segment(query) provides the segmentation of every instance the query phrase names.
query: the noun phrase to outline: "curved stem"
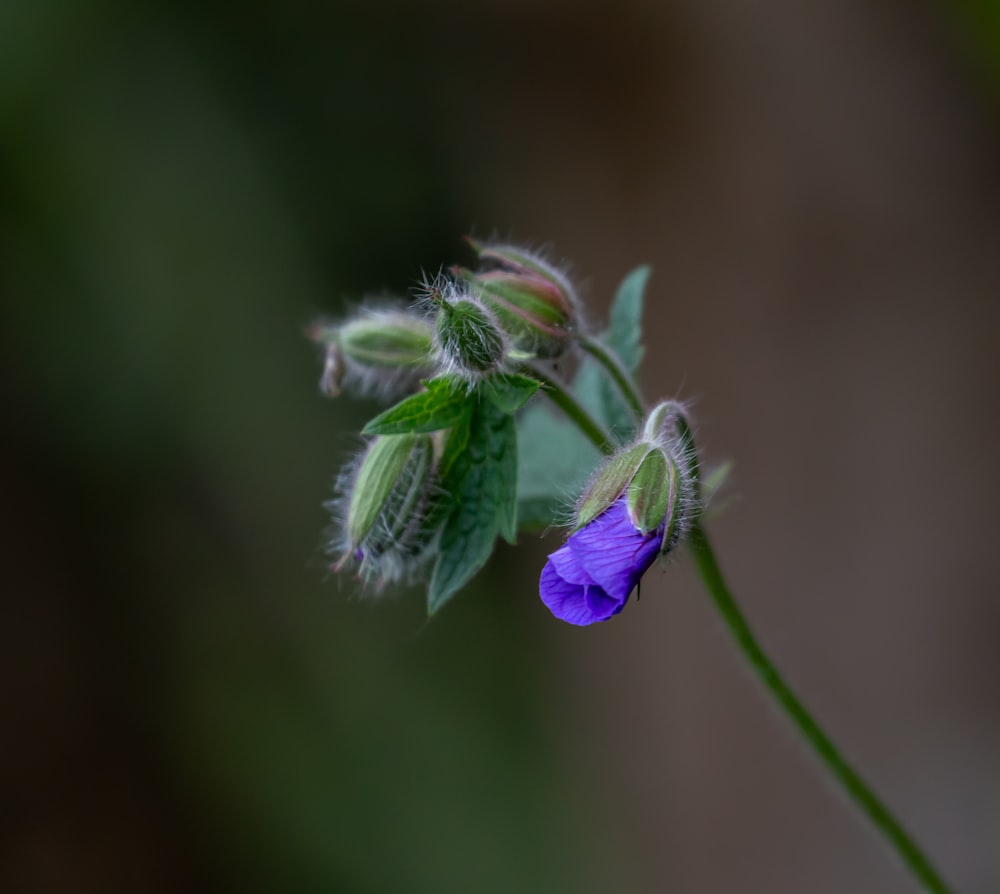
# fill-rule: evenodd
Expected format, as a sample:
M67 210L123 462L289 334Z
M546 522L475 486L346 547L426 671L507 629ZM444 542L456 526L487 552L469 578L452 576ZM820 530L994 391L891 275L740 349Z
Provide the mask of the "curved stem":
M525 363L524 369L533 377L542 383L542 388L547 397L555 403L592 443L604 454L609 455L615 453L615 445L590 414L565 387L534 365Z
M950 894L950 890L921 848L843 756L789 686L761 647L725 581L703 528L696 522L689 536L690 548L704 585L743 655L766 688L786 713L799 732L839 784L887 841L926 890L935 894ZM530 372L542 381L546 392L568 415L588 438L605 453L613 452L610 440L584 409L562 387L532 367ZM638 390L618 361L604 346L589 339L581 345L601 363L618 385L640 421L644 414ZM681 412L674 421L690 459L690 472L698 487L700 483L697 453L687 420Z
M599 362L618 387L626 401L635 418L637 424L641 424L645 414L644 404L638 389L629 372L625 369L617 355L598 340L586 335L582 335L577 339L581 348Z
M927 890L936 894L949 894L950 890L921 849L865 782L843 757L816 721L806 709L762 649L726 584L704 530L696 524L690 535L689 544L704 584L742 653L763 683L790 718L800 733L844 789L893 847L897 853Z

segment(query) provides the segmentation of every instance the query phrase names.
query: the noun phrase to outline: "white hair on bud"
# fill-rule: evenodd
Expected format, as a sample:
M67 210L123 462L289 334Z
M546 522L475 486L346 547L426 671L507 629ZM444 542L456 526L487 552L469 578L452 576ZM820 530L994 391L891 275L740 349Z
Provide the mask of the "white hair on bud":
M677 467L679 479L674 514L673 533L669 542L664 542L661 548L661 556L666 556L680 543L684 540L701 515L703 508L700 490L700 483L696 476L698 461L689 409L690 403L672 399L669 403L669 414L665 422L673 424L663 426L656 439L657 445L672 458ZM691 437L685 437L682 425L692 432Z
M536 247L530 247L521 246L509 241L497 242L490 241L483 244L484 249L499 251L511 250L524 256L537 266L559 286L575 309L579 310L581 304L576 287L571 277L572 265L569 260L561 259L557 261L553 259L554 250L551 245L546 244ZM503 266L498 262L491 262L489 267L498 267Z
M557 259L555 250L551 242L538 245L526 245L518 244L516 239L501 237L495 233L480 243L482 249L492 251L513 251L523 255L545 271L563 290L577 311L583 306L573 280L574 274L572 261L562 257ZM490 261L488 265L491 269L500 268L504 265L499 261Z
M361 320L380 326L405 325L415 320L426 321L422 315L397 304L390 304L381 299L378 303L363 304L352 315L337 323L320 319L310 327L314 339L326 343L323 372L319 384L320 391L330 397L336 397L345 391L357 398L370 399L383 403L389 403L419 391L421 381L433 375L435 371L434 358L429 354L425 365L382 366L360 362L343 349L339 339L339 331ZM320 336L323 331L330 335Z
M563 508L559 516L561 526L576 528L578 516L585 500L609 464L635 448L635 443L631 442L618 447L613 454L602 456L599 463L590 474L580 492L574 496L570 496L569 501ZM628 489L626 485L619 497Z
M503 372L507 368L510 351L509 335L500 324L495 315L472 290L465 285L440 273L430 280L425 279L420 290L421 302L437 310L439 323L434 328L435 360L441 372L452 375L466 384L467 390L471 392L475 385L497 372ZM480 344L463 343L454 332L448 331L442 336L439 316L460 303L469 303L483 316L484 322L482 333L477 333ZM482 351L483 361L477 365L469 362L469 351ZM495 338L497 345L486 344L489 338ZM492 354L499 355L493 360Z
M322 551L336 559L331 569L338 572L352 566L365 591L379 596L389 584L413 584L426 577L428 565L437 554L442 524L432 524L438 497L441 493L434 470L424 485L421 497L405 518L393 517L391 507L383 508L372 528L358 544L352 543L348 534L347 522L351 498L363 460L368 448L357 453L341 470L334 485L335 497L322 504L332 517L332 523L324 531L326 542Z

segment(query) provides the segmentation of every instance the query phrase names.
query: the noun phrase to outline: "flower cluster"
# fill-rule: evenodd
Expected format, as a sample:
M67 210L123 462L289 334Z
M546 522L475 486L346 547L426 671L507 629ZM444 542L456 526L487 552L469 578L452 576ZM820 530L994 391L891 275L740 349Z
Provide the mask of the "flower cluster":
M336 523L328 547L336 572L352 567L360 579L378 590L393 582L411 582L429 568L427 613L437 612L489 559L498 536L514 544L519 528L543 529L557 522L559 498L573 488L582 493L574 508L571 533L564 544L550 554L538 581L541 600L554 617L575 626L588 626L619 614L653 563L673 552L688 534L705 584L750 664L833 774L890 841L927 890L946 892L946 885L917 846L842 757L764 653L725 584L699 521L711 476L703 482L686 409L675 401L662 401L647 413L634 379L642 353L640 322L647 267L628 274L613 300L608 330L595 336L582 330L577 293L563 271L540 255L508 245L470 242L480 261L477 271L457 267L423 286L421 310L405 307L367 309L339 325L314 323L308 334L326 348L321 390L333 397L345 390L397 402L366 424L364 450L338 479L339 498L328 502ZM552 415L545 406L523 407L537 392L547 396L563 416ZM583 486L579 472L592 464L595 447L607 457ZM571 383L559 381L555 370L578 365Z
M610 456L585 485L574 512L574 528L565 545L551 554L540 577L541 600L556 617L578 626L603 621L619 613L651 564L674 549L697 519L699 508L697 464L685 410L674 401L663 402L642 418L634 418L642 404L632 379L642 350L638 335L646 270L640 269L625 279L614 302L611 329L596 338L583 331L579 297L565 271L540 254L509 245L468 241L479 260L476 270L457 266L421 285L414 303L365 307L342 323L313 323L308 335L326 349L320 389L333 398L345 392L395 403L364 426L365 447L339 478L337 498L327 503L335 522L327 548L336 571L351 569L377 591L392 583L413 581L429 570L428 607L433 613L486 563L499 535L513 544L519 527L544 528L554 522L560 497L587 473L576 460L584 437ZM521 409L537 392L548 396L567 418L562 422L543 406ZM557 368L579 367L575 380L568 385L557 378ZM531 492L527 480L542 481L543 493Z

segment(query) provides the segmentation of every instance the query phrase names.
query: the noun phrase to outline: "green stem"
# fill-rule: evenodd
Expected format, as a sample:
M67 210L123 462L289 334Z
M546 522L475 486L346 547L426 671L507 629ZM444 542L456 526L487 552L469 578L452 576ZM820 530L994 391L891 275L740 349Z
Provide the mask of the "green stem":
M637 423L641 423L645 416L645 411L642 399L637 387L628 371L622 364L617 355L598 340L582 334L577 341L581 348L601 364L620 390L635 418Z
M788 715L801 734L847 793L889 842L927 891L937 894L948 894L949 889L921 849L872 790L844 758L823 730L803 705L762 649L726 584L704 530L696 524L689 537L690 548L703 581L739 648L759 678Z
M792 690L759 644L723 577L704 529L696 522L689 536L690 547L703 582L739 649L764 685L789 717L799 732L843 789L883 836L926 890L935 894L950 894L950 890L917 843L846 760ZM565 411L591 441L605 453L614 452L610 440L584 409L559 385L532 367L531 374L541 379L550 398ZM618 385L640 421L645 416L637 387L617 359L598 343L588 340L583 347L601 363ZM689 448L692 475L699 483L699 469L692 435L684 415L680 414L675 421L681 438Z
M590 414L564 386L532 364L525 364L524 368L527 373L542 383L542 388L547 397L561 409L577 426L586 437L603 453L610 455L615 452L615 445Z

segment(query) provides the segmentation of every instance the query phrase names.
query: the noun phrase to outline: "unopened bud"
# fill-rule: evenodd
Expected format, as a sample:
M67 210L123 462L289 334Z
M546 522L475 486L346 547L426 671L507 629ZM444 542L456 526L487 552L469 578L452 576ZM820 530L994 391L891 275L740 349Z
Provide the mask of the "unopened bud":
M558 356L564 351L572 336L576 318L577 299L572 285L563 272L539 255L522 249L504 245L484 245L468 240L478 255L481 266L480 272L458 270L458 274L477 288L483 300L496 315L500 323L511 336L514 349L534 356L549 358Z
M474 383L502 369L507 355L507 344L503 333L492 314L481 303L470 297L458 297L453 295L441 301L435 328L435 337L440 363L449 371L470 383Z
M359 564L361 577L382 583L398 580L408 575L429 555L435 539L434 525L430 523L435 492L435 474L439 451L432 435L387 435L373 439L347 483L349 489L342 540L331 545L330 550L344 554L334 569L339 570L352 559ZM337 511L340 507L334 500L328 507Z
M383 309L365 311L340 326L313 324L308 333L312 339L326 345L327 349L320 389L334 398L344 389L356 391L360 396L376 396L386 399L396 398L416 390L420 381L433 373L433 328L423 316L401 310Z
M576 515L576 528L584 527L617 502L624 499L631 524L643 535L656 531L660 533L660 553L667 554L687 532L698 514L697 484L691 471L695 464L689 454L690 444L685 434L687 422L681 404L667 402L658 406L649 416L637 441L608 460L595 476L579 502Z

